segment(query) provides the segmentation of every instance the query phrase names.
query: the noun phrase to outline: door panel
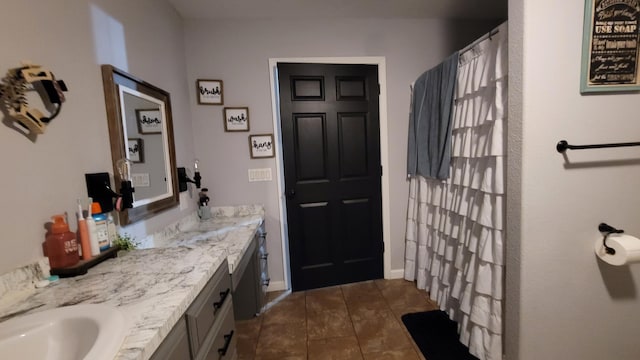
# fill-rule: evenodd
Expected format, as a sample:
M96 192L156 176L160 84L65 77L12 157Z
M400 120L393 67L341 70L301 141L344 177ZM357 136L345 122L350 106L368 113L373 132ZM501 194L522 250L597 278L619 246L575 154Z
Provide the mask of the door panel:
M299 263L303 269L332 266L333 252L329 243L322 240L329 238L331 233L331 220L329 207L327 202L321 202L319 203L313 203L301 204L299 211L301 220L302 236L300 243L301 253L296 255L300 256Z
M382 230L378 92L377 66L367 65L278 64L281 118L291 266L293 290L302 290L382 277Z
M340 150L341 159L340 163L341 175L342 180L352 177L366 177L368 173L367 148L366 130L367 124L366 114L351 114L338 114L338 123L340 131Z
M355 199L351 200L346 200L342 202L342 217L348 225L343 227L343 237L352 240L344 244L344 259L345 263L363 261L363 259L370 260L372 256L375 256L375 244L371 244L371 233L370 224L373 219L370 207L370 203L368 199Z
M297 181L327 179L326 168L326 154L325 118L324 114L296 114L294 117L294 129L296 144L296 157ZM314 161L307 161L312 158Z

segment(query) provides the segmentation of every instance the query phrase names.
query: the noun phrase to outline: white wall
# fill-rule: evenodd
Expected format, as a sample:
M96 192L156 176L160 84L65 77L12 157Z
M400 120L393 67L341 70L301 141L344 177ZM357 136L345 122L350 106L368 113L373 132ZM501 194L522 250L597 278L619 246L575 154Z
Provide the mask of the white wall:
M436 65L452 52L462 47L489 30L496 24L483 22L471 23L429 20L335 19L306 19L302 20L222 20L213 21L193 20L186 21L185 33L188 64L188 79L194 90L196 79L220 79L224 81L224 106L249 106L251 134L273 133L268 64L268 58L385 56L387 68L389 133L388 133L390 168L383 170L390 175L391 199L391 268L397 270L403 269L404 239L408 184L405 179L409 94L409 84L427 69ZM276 165L273 159L250 160L247 133L225 133L222 118L222 106L210 106L196 105L195 91L190 91L196 152L203 164L203 183L209 187L214 205L261 203L265 205L268 236L269 265L272 281L283 281L280 224L276 181L248 183L247 169L270 167L275 175Z
M21 60L27 59L45 66L66 82L69 92L61 113L48 127L45 133L33 142L6 126L0 126L0 162L3 168L0 186L3 204L0 210L0 227L2 231L0 258L0 274L42 256L41 244L45 234L44 225L53 214L65 212L74 215L76 198L87 198L84 173L97 172L112 172L104 98L100 68L101 63L110 63L170 92L172 100L176 149L178 165L190 165L194 156L188 102L185 59L183 45L182 20L171 6L154 0L124 1L90 0L4 0L0 12L0 43L4 44L0 58L0 74L4 75L7 69L19 66ZM185 211L169 210L150 220L141 222L124 229L129 235L140 236L155 230L195 209L195 199ZM70 222L74 230L76 225L74 220Z
M640 178L640 149L633 148L569 151L566 159L555 151L555 144L562 139L578 144L639 141L640 123L638 116L639 93L581 96L579 90L584 2L534 1L513 0L509 2L510 34L510 137L510 152L508 194L508 240L506 310L507 327L506 340L507 359L531 360L535 359L630 360L640 358L640 333L639 310L640 265L616 268L604 264L594 257L594 240L601 238L596 226L601 222L606 222L636 236L640 235L638 182Z

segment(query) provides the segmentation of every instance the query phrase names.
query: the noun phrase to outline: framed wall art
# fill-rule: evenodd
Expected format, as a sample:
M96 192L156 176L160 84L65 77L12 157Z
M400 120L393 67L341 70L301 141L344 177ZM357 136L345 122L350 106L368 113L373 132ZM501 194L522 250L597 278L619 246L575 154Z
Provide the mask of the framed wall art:
M161 134L163 128L161 112L159 109L136 109L136 115L139 134Z
M275 146L272 134L260 134L256 135L249 135L250 156L252 159L261 158L270 158L275 157Z
M207 105L223 105L223 80L217 80L197 79L198 104Z
M250 131L249 118L249 107L225 107L223 111L224 115L224 124L226 132L243 131Z
M581 79L580 93L623 91L635 91L640 90L640 80L638 74L639 38L640 8L637 1L585 0L585 13L583 33Z
M136 163L144 163L143 140L140 138L128 138L127 141L128 154L128 158L131 162Z

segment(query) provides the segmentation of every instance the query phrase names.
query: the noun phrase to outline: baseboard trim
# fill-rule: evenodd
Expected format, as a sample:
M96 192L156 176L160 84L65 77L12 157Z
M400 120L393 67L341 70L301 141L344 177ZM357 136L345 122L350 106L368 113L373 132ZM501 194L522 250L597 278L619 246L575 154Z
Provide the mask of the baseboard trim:
M268 287L267 291L270 292L277 291L286 290L285 282L283 281L271 281ZM404 278L404 269L396 269L390 271L389 276L387 279L400 279Z
M397 269L393 270L390 270L388 279L400 279L404 278L404 269Z
M283 281L270 281L267 291L270 292L277 291L286 290L285 282Z

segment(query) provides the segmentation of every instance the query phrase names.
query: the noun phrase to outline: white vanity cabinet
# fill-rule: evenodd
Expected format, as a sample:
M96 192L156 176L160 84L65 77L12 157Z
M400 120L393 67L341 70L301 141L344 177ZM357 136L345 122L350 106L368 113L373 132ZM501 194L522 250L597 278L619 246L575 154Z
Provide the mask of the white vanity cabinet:
M234 359L236 351L236 338L230 277L228 275L228 264L225 260L204 288L192 303L184 315L174 327L151 358L153 360L213 360Z

